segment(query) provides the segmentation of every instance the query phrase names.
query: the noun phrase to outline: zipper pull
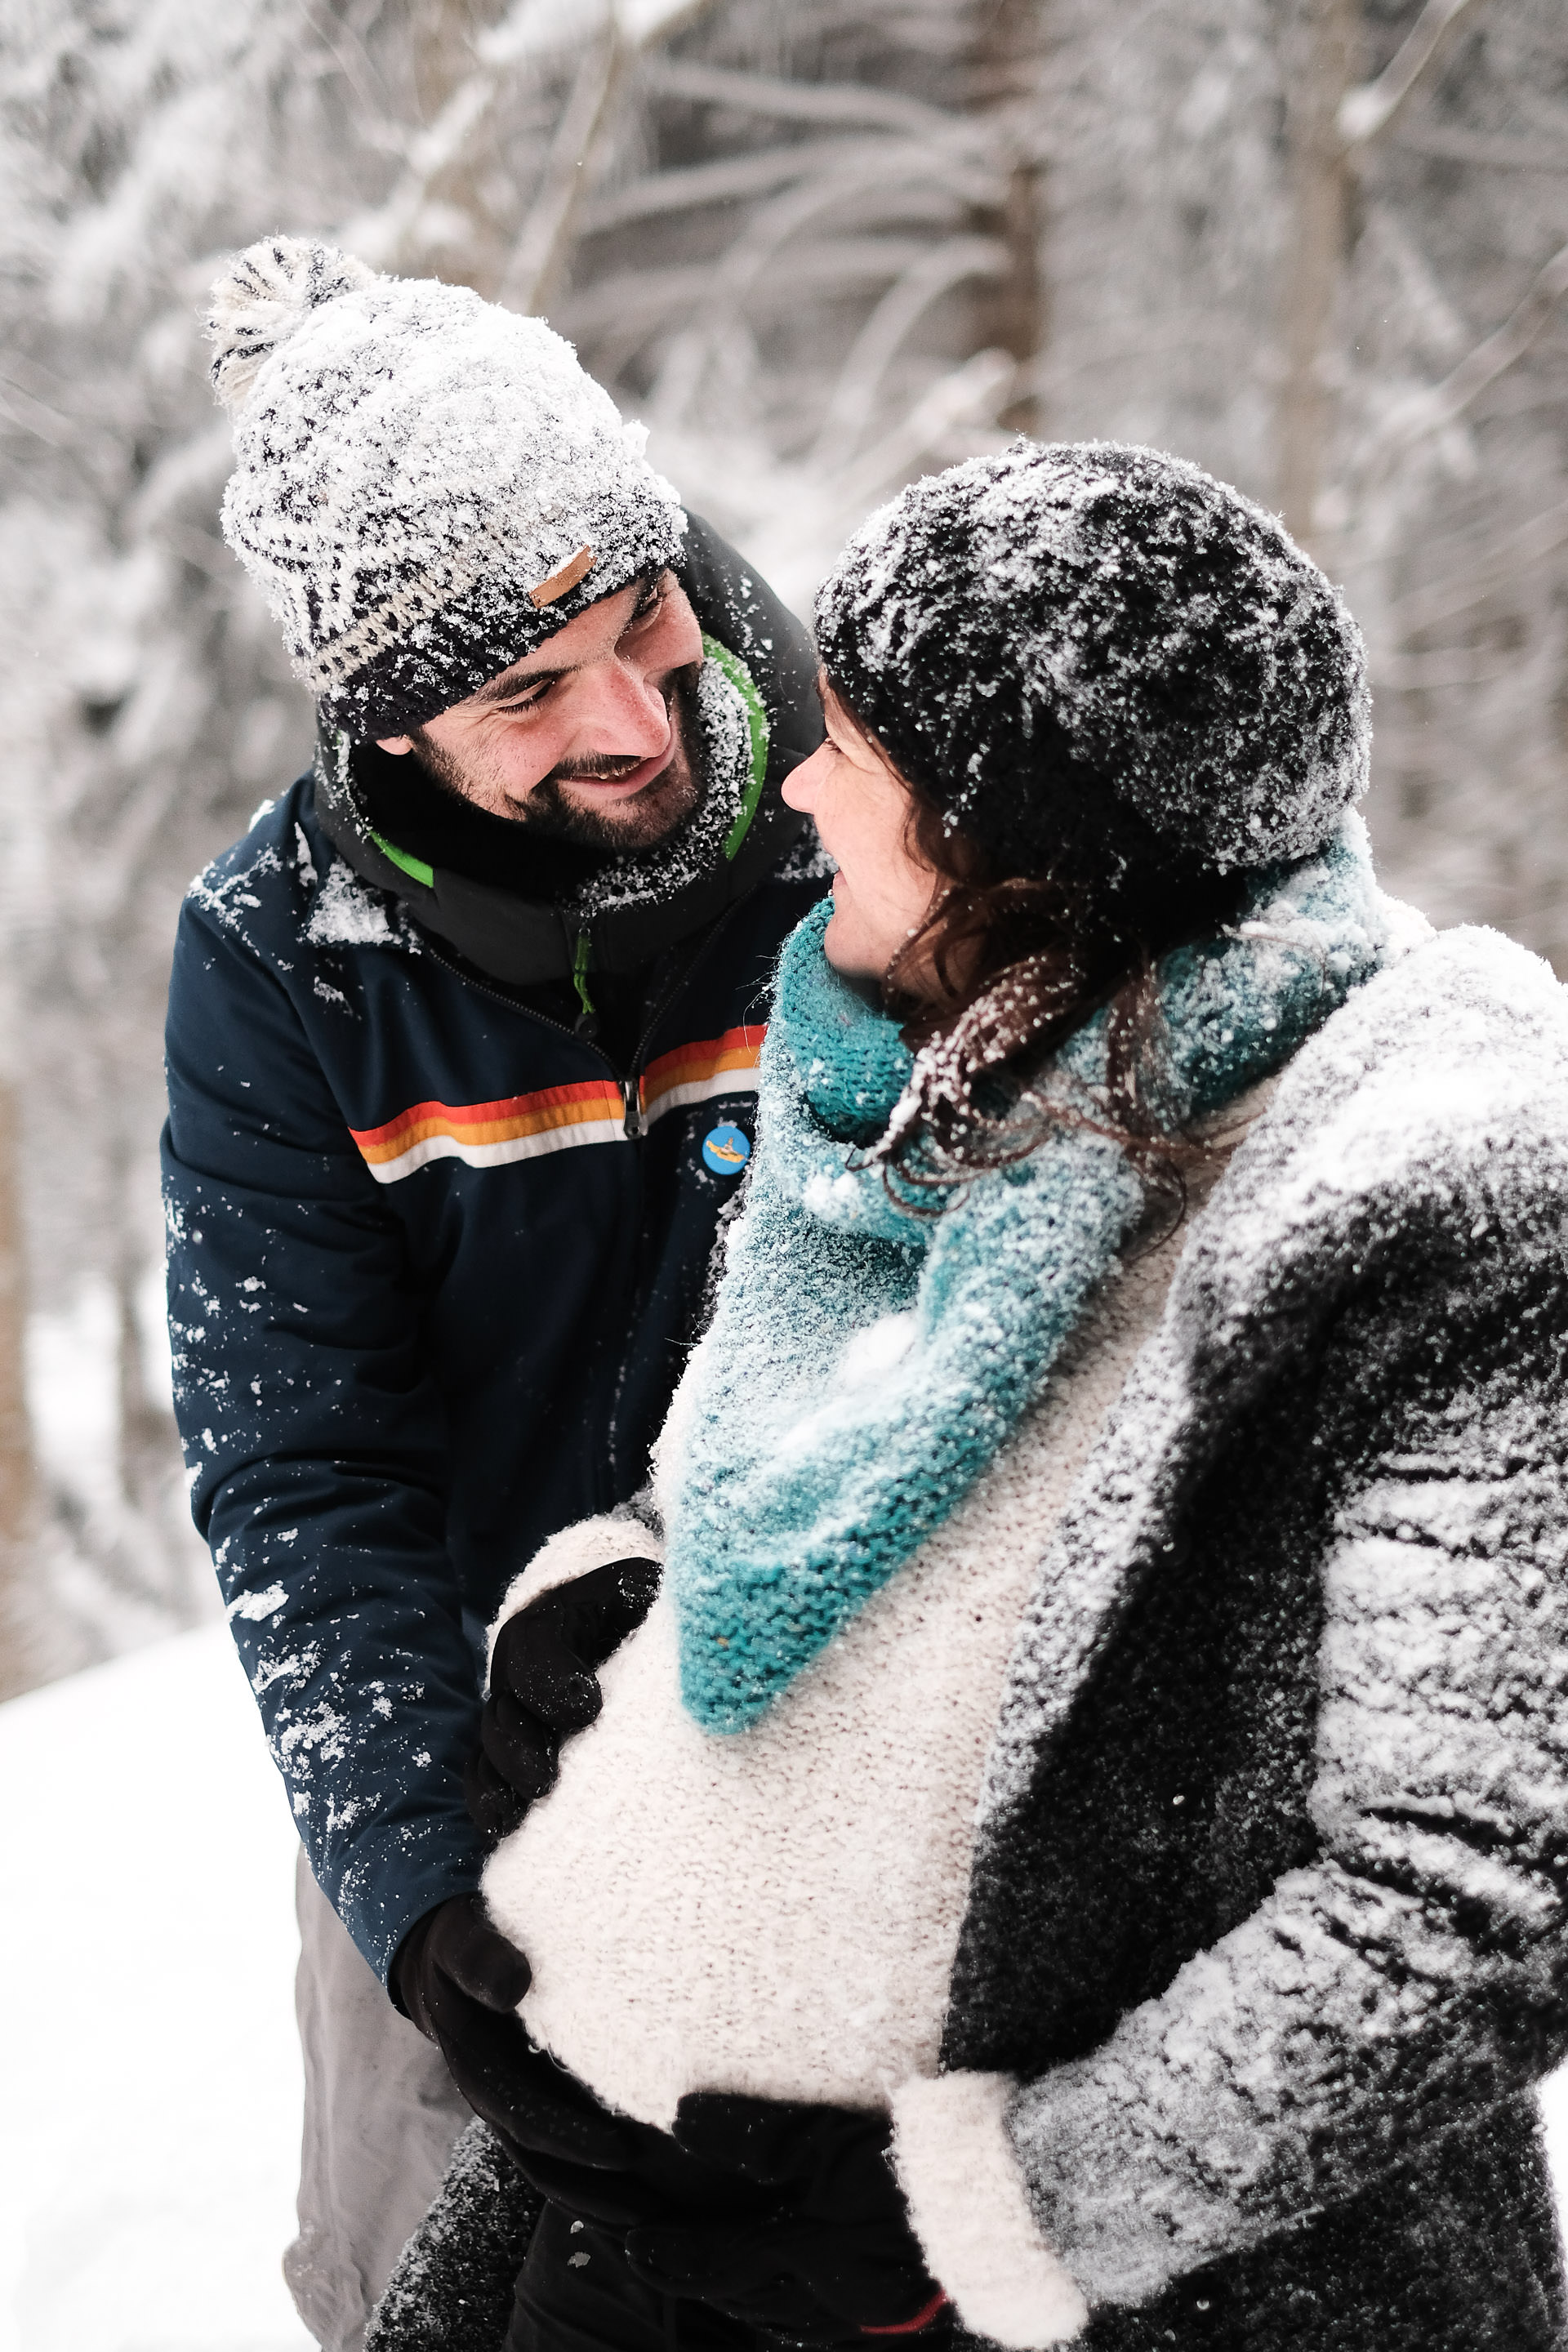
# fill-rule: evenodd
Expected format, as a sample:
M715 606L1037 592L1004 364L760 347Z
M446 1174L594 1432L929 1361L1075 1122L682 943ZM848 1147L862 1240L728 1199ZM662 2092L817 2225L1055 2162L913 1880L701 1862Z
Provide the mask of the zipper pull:
M624 1134L627 1139L639 1139L646 1134L647 1129L640 1100L640 1081L636 1076L622 1080L622 1089L625 1105Z
M600 1025L598 1013L591 999L586 978L592 961L590 934L585 931L580 933L577 939L572 973L573 983L580 1001L581 1010L574 1025L575 1034L590 1044L597 1040Z

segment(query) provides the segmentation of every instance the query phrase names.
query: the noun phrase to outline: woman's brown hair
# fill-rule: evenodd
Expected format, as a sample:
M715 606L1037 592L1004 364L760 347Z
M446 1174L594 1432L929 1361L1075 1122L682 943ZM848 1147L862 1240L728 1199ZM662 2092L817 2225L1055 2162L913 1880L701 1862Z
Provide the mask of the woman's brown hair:
M933 908L883 974L882 999L919 1058L904 1116L866 1152L912 1206L921 1190L1023 1159L1061 1124L1089 1128L1119 1143L1152 1192L1182 1211L1192 1145L1170 1129L1151 1076L1157 1007L1155 964L1174 949L1224 930L1238 919L1252 877L1185 861L1117 799L1108 781L1079 766L1052 780L1060 814L1059 838L1048 865L1035 872L1009 873L896 766L829 680L823 682L838 712L877 751L910 795L905 838L909 853L940 877ZM1064 1043L1101 1008L1109 1009L1106 1081L1101 1103L1037 1095L1032 1086Z

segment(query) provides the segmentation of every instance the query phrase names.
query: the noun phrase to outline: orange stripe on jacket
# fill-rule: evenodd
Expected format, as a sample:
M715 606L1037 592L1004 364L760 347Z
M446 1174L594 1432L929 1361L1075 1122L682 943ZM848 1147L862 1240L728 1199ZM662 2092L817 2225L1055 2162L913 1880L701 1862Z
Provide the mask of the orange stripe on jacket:
M756 1076L766 1025L761 1024L731 1028L717 1038L678 1047L658 1057L648 1067L641 1083L645 1115L650 1121L664 1111L729 1092L755 1091Z
M416 1144L438 1134L478 1146L521 1138L550 1129L622 1114L620 1088L606 1079L543 1089L488 1103L455 1106L435 1101L418 1104L377 1129L350 1131L366 1160L378 1164L396 1158Z
M625 1140L625 1107L619 1087L606 1079L551 1087L485 1103L455 1106L434 1100L415 1105L381 1126L350 1132L378 1182L395 1181L437 1158L458 1158L474 1166L498 1165L576 1145ZM754 1092L764 1024L731 1028L720 1037L674 1048L651 1063L641 1082L640 1097L646 1121L669 1110L732 1092Z

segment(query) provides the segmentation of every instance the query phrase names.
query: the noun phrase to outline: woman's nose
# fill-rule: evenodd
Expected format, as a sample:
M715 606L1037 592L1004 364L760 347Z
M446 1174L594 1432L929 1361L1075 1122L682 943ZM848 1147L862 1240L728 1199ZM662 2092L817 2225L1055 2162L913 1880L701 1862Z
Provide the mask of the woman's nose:
M790 772L781 786L781 795L787 805L802 813L812 813L831 746L826 741Z

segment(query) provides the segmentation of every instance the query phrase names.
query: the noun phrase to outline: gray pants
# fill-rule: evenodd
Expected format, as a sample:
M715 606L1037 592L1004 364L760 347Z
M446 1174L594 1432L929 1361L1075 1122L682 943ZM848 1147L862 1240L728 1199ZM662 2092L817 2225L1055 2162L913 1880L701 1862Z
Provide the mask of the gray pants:
M364 2327L394 2263L436 2194L454 2140L472 2117L437 2052L397 2011L314 1881L302 1851L298 1863L296 1896L301 1944L295 2000L304 2061L305 2103L298 2237L284 2256L284 2273L300 2317L324 2352L361 2352Z

